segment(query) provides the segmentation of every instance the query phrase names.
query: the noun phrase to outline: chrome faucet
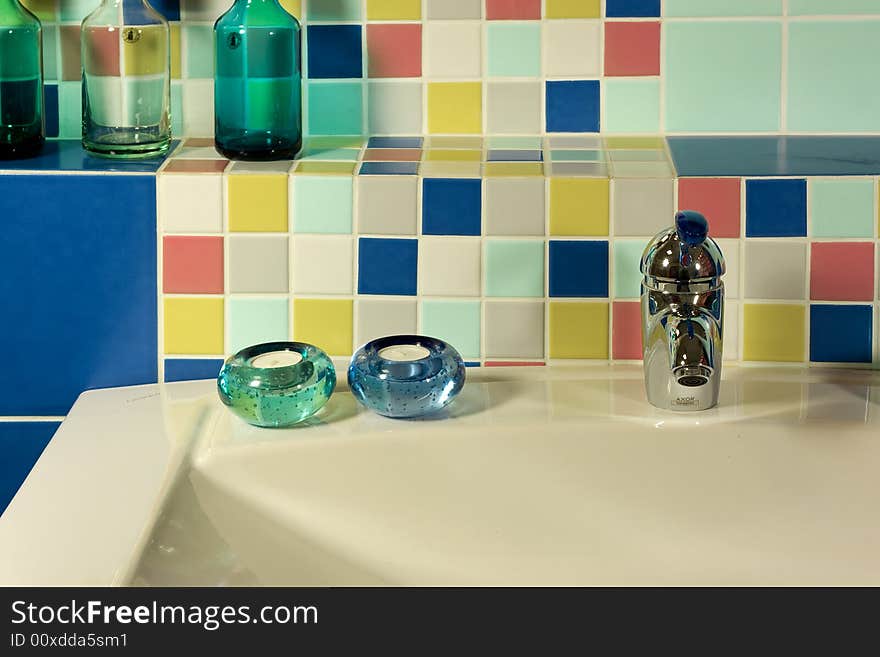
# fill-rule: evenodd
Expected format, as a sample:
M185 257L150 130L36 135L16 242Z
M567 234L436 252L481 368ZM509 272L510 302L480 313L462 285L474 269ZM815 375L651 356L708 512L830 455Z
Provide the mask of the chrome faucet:
M708 236L708 224L704 216L696 212L685 211L676 214L674 227L662 231L650 242L642 256L642 327L645 385L649 402L660 408L677 411L698 411L710 408L717 404L721 375L724 302L724 287L721 277L726 271L722 253L716 242Z

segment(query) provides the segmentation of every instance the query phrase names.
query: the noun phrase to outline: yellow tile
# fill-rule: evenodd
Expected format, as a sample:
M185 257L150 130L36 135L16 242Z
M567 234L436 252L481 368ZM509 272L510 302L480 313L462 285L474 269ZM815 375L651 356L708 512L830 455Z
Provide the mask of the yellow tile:
M176 22L170 24L171 48L171 75L173 79L181 79L181 37L180 24Z
M607 236L609 232L609 181L605 179L575 178L550 178L550 234L556 236Z
M298 19L301 19L302 15L302 0L280 0L280 3L285 10L292 15Z
M293 303L293 332L295 340L314 344L332 356L347 356L352 354L353 332L353 304L352 300L322 299L295 299Z
M609 137L604 140L607 149L651 149L656 150L665 148L665 139L661 137Z
M343 175L353 175L357 164L348 162L324 161L300 161L293 173L300 174L313 174L324 175L328 174Z
M286 175L268 174L234 174L228 176L228 198L229 230L235 232L286 232L288 228L288 179Z
M480 134L482 130L482 86L480 82L436 82L428 84L428 129L431 134Z
M368 20L421 20L421 0L367 0L367 16Z
M482 158L482 151L478 150L448 149L432 149L427 151L426 156L426 161L463 162L480 162Z
M204 297L196 298L174 297L164 299L164 353L169 354L215 355L224 354L224 298L210 298Z
M550 358L565 359L608 359L609 327L609 304L605 302L550 302L549 315L550 349Z
M745 304L743 319L743 359L751 361L800 362L805 361L805 309L803 305L793 304Z
M125 64L125 76L132 76L153 75L163 73L165 68L169 51L169 47L165 30L159 27L152 27L148 28L127 28L122 31L122 39L123 51L121 56Z
M481 150L483 146L483 137L453 136L434 136L427 139L428 147L432 149L458 149Z
M490 162L486 164L485 171L485 176L496 177L544 176L544 171L543 164L538 162Z
M545 18L553 19L576 18L601 18L601 0L546 0L545 11Z

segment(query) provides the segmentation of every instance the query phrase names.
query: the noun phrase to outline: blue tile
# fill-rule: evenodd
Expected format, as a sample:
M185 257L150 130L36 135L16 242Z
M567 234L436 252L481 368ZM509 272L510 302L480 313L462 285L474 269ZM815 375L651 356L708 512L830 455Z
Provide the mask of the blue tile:
M308 48L308 78L313 79L344 78L362 78L362 29L360 25L312 25L307 28Z
M807 235L807 190L806 179L772 179L768 180L746 180L746 237L802 237Z
M358 294L393 295L416 295L417 277L418 241L413 239L361 238L359 242L358 255L359 266L358 279Z
M90 156L82 147L80 140L56 140L47 142L39 155L28 159L0 161L0 171L38 171L42 172L77 171L144 173L155 173L164 161L166 157L159 157L140 160L118 160ZM169 150L171 153L179 142L174 142Z
M880 137L873 136L859 137L844 136L840 137L808 136L786 137L669 137L668 141L676 169L680 176L696 177L701 176L862 176L880 174Z
M16 383L0 395L0 415L65 415L79 394L86 389L152 383L157 381L156 183L153 175L4 175L0 177L0 214L4 219L4 239L0 241L0 258L5 272L0 278L0 296L6 321L0 323L0 344L5 345L4 366L16 375Z
M12 499L56 431L60 423L55 422L0 422L0 481L0 515L4 511Z
M419 162L380 162L366 162L362 164L359 173L362 175L417 175L419 167Z
M814 362L857 363L872 363L873 317L871 306L851 305L810 305L810 360Z
M480 236L481 229L482 180L478 179L454 179L426 178L423 182L423 218L422 233L426 235L457 235Z
M45 84L44 87L45 122L46 136L50 138L57 138L59 135L60 126L59 111L59 93L57 84Z
M661 13L661 0L606 0L606 17L615 18L660 17Z
M421 148L424 141L422 137L373 137L369 139L368 148L400 148L404 149L415 148Z
M543 161L543 155L541 151L537 150L523 150L501 149L493 149L488 152L488 161L517 162L538 162Z
M549 241L549 291L551 297L574 297L605 298L609 296L609 250L607 241Z
M547 81L546 86L546 126L548 132L599 132L600 126L600 86L598 80L584 80L582 81Z
M476 361L476 362L469 361L465 361L465 366L469 368L477 368L481 367L481 366L480 362Z
M165 370L164 382L173 382L210 379L215 379L218 375L223 365L224 361L220 359L166 359L164 364Z
M150 0L151 6L164 16L169 21L180 21L180 0Z

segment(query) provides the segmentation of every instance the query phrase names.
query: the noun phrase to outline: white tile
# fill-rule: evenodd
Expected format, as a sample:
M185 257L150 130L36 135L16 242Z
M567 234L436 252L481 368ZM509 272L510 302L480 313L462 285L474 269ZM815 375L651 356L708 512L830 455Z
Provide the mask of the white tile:
M183 101L184 129L187 137L212 137L214 133L214 95L213 80L186 80L183 85Z
M542 85L538 82L488 82L487 104L488 132L499 134L535 134L541 132L542 105Z
M362 234L405 235L415 235L418 227L418 179L414 176L384 175L361 175L356 177L358 189L358 232Z
M122 78L106 76L92 76L89 81L88 92L91 118L96 123L107 126L118 126L126 124Z
M740 287L739 283L741 274L740 261L740 255L741 247L740 240L736 239L718 239L717 242L722 252L726 266L726 272L722 279L724 283L726 298L730 298L735 299L740 297Z
M189 233L218 233L222 231L223 219L223 195L222 174L160 174L158 177L159 217L161 224L166 232Z
M744 258L745 276L744 297L751 299L805 300L807 292L806 276L807 244L782 240L760 240L746 239Z
M357 300L357 327L356 338L359 346L377 338L393 335L411 335L417 333L417 300L377 299L370 299L362 298Z
M425 27L425 43L424 66L425 76L432 79L447 78L479 78L482 73L481 41L482 37L481 23L475 21L457 22L428 22Z
M437 19L480 19L482 16L483 0L426 0L427 4L427 18L432 20Z
M544 61L544 73L548 76L599 76L602 70L600 58L601 21L557 20L543 23Z
M185 146L177 150L174 154L174 159L227 159L218 153L214 147L189 147Z
M231 7L229 0L180 0L181 19L184 21L214 21Z
M423 132L422 82L380 81L369 81L368 86L369 104L368 102L369 127L371 134L387 135L400 134L419 134Z
M464 238L424 237L420 240L419 251L419 291L422 295L445 296L479 296L481 288L481 247L479 238Z
M739 357L739 335L740 301L726 301L723 328L723 360L737 360Z
M544 357L544 302L498 301L491 301L485 303L485 330L486 356L491 359L536 359Z
M292 239L292 271L292 289L295 294L351 294L353 289L353 263L352 259L353 245L352 238L347 236L317 235L298 235Z
M545 235L545 178L534 177L525 179L507 178L487 178L485 183L486 193L485 225L487 235L518 235L541 236Z

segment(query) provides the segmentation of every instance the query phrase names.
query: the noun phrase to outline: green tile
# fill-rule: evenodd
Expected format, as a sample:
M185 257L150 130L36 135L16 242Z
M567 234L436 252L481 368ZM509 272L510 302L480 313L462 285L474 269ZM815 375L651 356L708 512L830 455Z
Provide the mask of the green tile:
M605 130L611 133L639 133L658 132L660 128L660 79L641 79L607 78L605 82Z
M490 76L539 76L541 72L541 27L539 22L521 23L489 22L488 27L488 71Z
M101 0L62 0L60 3L60 20L63 22L80 22L89 14L100 5Z
M615 298L631 299L640 297L641 291L641 282L640 263L642 254L649 240L629 240L619 239L614 241L613 265L614 293Z
M346 176L295 176L293 194L294 215L293 219L294 233L348 234L352 233L353 197L353 178Z
M68 81L59 83L58 87L59 99L59 137L67 139L81 139L82 135L82 91L80 82Z
M363 97L362 84L358 82L336 82L332 83L311 83L308 87L308 127L310 135L360 135L363 131Z
M789 0L788 14L793 16L808 15L836 15L859 14L871 15L880 14L880 3L874 0Z
M122 77L126 97L128 102L125 107L127 125L154 125L159 123L165 110L164 95L165 80L161 79L152 79L144 77L131 77Z
M186 78L214 78L214 44L213 27L209 25L197 25L184 25L183 30L183 42L182 49L184 54L186 73Z
M229 353L235 353L248 346L269 342L289 340L288 300L284 298L242 298L230 297L228 304L229 314L228 331Z
M783 0L666 0L664 4L664 17L718 17L741 16L783 16ZM818 0L823 3L829 0Z
M880 129L880 87L876 83L876 64L880 58L880 21L793 21L789 28L787 129L797 131L831 131L836 132L859 131L875 131Z
M171 109L172 131L172 135L182 135L184 131L183 114L183 84L172 82L171 87Z
M21 3L42 21L47 22L54 21L57 15L56 6L56 0L25 0Z
M494 297L544 297L544 241L522 240L491 240L486 242L486 295Z
M49 25L44 25L42 46L43 54L43 73L45 81L55 81L60 79L58 64L57 50L59 42L59 31L57 26Z
M779 22L727 21L673 22L666 25L665 91L666 105L666 129L674 131L774 131L779 129L781 100L780 93L782 46L782 30Z
M362 4L361 0L309 0L303 3L307 16L307 20L311 22L318 21L360 20L362 16Z
M844 238L874 237L874 182L869 179L811 179L809 183L810 236L821 237Z
M422 302L421 315L422 321L421 334L439 338L454 346L465 359L476 359L480 357L481 314L479 301L437 301L431 300Z

